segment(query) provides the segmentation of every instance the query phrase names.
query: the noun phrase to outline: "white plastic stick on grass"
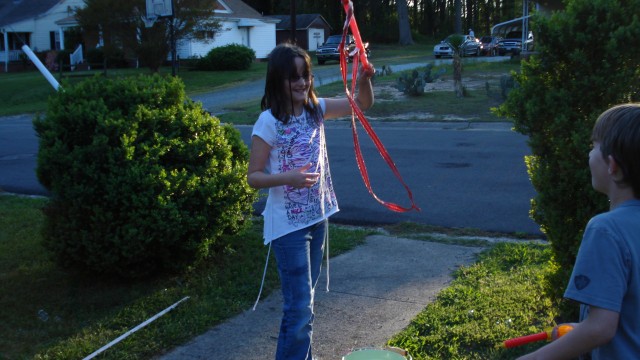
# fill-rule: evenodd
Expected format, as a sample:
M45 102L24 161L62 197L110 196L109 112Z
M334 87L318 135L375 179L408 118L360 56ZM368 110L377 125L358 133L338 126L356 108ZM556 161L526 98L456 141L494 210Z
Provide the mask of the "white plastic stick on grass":
M135 327L96 351L83 359L88 360L93 358L111 347L124 339L133 333L137 331L155 320L173 309L182 302L190 298L187 296L155 315L144 322Z
M58 82L49 71L42 63L29 47L26 44L21 47L24 52L34 64L56 91L58 91L59 87L59 83Z

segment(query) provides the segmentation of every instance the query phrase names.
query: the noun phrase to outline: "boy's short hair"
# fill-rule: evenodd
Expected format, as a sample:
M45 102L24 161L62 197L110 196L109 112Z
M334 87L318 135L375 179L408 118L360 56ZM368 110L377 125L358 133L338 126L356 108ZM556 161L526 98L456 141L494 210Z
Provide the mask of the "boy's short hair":
M632 187L635 197L640 199L640 104L623 104L612 107L600 115L596 121L592 133L592 141L599 142L602 155L606 161L610 154L620 167L623 176L622 183L626 184Z

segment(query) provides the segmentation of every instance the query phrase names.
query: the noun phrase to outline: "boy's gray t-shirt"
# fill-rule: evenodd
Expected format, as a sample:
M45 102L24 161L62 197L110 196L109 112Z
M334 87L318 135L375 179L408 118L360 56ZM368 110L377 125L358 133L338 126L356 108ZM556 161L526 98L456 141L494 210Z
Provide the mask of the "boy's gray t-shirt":
M580 322L588 316L589 305L620 313L618 329L613 339L608 343L592 351L592 359L628 359L637 358L640 353L640 200L630 200L610 211L596 216L590 220L586 228L569 284L563 296L581 303Z

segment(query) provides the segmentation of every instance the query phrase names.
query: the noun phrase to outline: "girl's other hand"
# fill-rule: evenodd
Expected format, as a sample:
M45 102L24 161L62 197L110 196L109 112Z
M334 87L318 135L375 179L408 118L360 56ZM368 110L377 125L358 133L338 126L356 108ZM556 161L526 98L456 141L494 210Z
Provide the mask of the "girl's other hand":
M311 167L313 163L308 163L303 166L299 168L288 171L288 179L289 177L288 185L289 185L295 188L309 188L315 184L318 180L320 175L319 173L311 172L307 172Z

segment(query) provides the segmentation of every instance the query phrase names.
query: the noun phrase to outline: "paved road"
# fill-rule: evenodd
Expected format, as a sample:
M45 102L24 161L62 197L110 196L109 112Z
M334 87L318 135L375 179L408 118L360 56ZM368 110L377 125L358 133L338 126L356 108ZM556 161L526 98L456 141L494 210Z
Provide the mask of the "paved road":
M37 163L38 140L32 127L32 115L17 115L19 116L0 117L0 191L4 191L23 194L36 195L46 195L47 192L38 181L35 174Z
M330 122L327 128L327 137L333 177L341 211L332 218L335 222L369 225L394 223L408 221L450 227L467 227L497 231L540 234L539 228L528 216L530 200L535 194L526 174L523 157L529 153L525 137L510 130L510 123L484 124L454 123L374 123L373 127L391 155L421 208L421 212L399 213L390 212L375 201L366 189L355 162L352 137L349 122ZM46 196L47 192L39 183L35 175L38 143L31 124L31 114L0 118L0 189L9 192ZM381 158L366 134L361 131L359 136L374 191L383 200L408 205L406 192ZM250 141L251 126L238 126L246 143ZM225 90L224 95L216 94L208 97L218 104L226 103L221 98L235 92ZM254 83L251 88L259 94L263 90ZM262 210L263 202L255 205L257 213ZM326 78L321 69L319 78ZM329 73L336 70L327 67ZM239 99L236 93L231 99Z
M421 212L396 213L388 210L374 200L365 187L355 160L352 132L347 122L329 122L326 132L333 179L341 211L332 217L332 221L349 224L370 225L395 223L409 221L432 225L451 227L466 227L505 232L523 232L531 234L540 234L539 227L529 217L530 199L536 195L526 173L524 156L530 153L525 136L513 132L509 123L389 123L379 122L372 125L393 159L403 178L410 188ZM364 131L359 131L359 138L374 192L384 201L396 202L404 206L409 206L407 193L389 169ZM240 130L246 143L249 141L251 126L241 126ZM256 205L258 212L264 207L263 202Z

